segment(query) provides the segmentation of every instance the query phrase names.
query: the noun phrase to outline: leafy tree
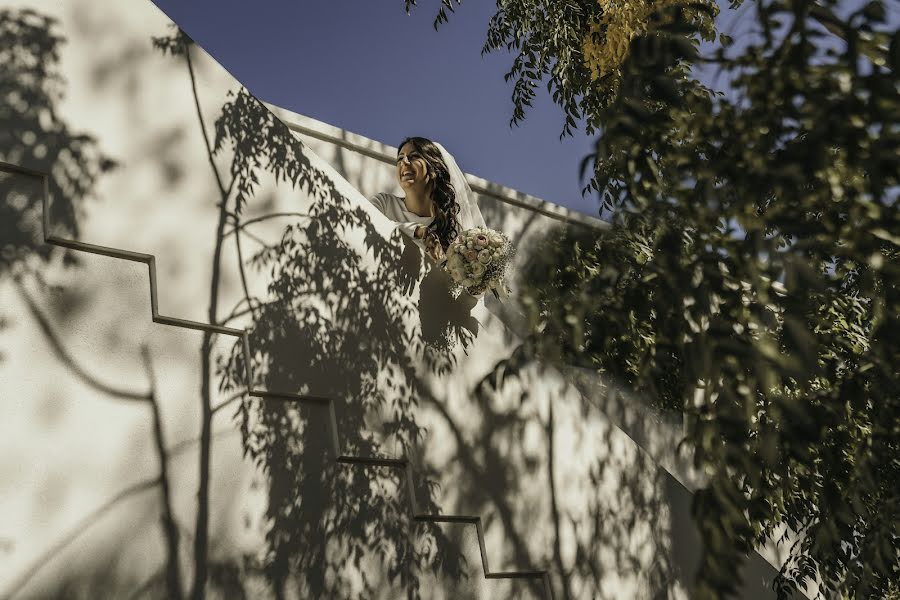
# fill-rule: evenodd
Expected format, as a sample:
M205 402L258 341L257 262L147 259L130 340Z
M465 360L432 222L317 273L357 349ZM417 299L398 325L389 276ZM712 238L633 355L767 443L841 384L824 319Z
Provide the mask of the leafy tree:
M706 599L734 592L742 559L753 546L790 530L795 538L776 585L781 596L818 577L822 594L854 598L889 597L900 574L900 374L900 321L900 217L897 202L900 161L900 36L879 0L841 11L834 0L758 1L743 7L742 17L754 20L754 35L741 47L722 34L714 43L716 6L710 3L585 0L498 0L483 51L512 50L513 124L522 119L541 81L567 115L564 136L582 119L588 132L599 131L595 152L582 166L593 170L588 188L596 191L613 227L602 235L570 234L552 238L532 256L526 299L535 333L527 346L533 354L591 366L607 377L624 381L664 409L683 412L696 465L710 476L695 498L694 513L704 545L695 594ZM697 68L715 68L730 90L710 90L694 78ZM434 26L445 20L454 2L445 0Z

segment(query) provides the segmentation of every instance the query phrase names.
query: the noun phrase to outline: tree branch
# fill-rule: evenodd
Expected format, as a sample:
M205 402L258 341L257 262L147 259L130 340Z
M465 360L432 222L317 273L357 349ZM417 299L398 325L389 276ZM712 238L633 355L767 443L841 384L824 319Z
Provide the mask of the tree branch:
M126 400L144 402L152 401L149 392L138 392L122 388L118 388L105 384L86 371L65 348L47 318L19 280L15 278L14 283L32 315L37 322L54 352L60 360L64 364L87 385L104 394Z
M159 477L162 507L162 527L167 547L167 557L166 578L168 597L178 600L182 597L182 590L179 553L179 535L172 508L169 474L168 469L168 457L165 446L162 421L156 393L155 378L151 357L149 350L146 346L142 346L142 354L151 388L150 396L153 421L154 440L160 463L160 473Z
M210 384L211 372L212 332L204 331L200 352L201 356L201 423L199 465L199 477L196 520L193 550L194 566L194 578L191 595L194 600L204 600L209 569L207 562L208 548L210 460L211 448L211 389ZM227 204L227 195L231 189L226 189L216 166L213 150L206 131L201 109L189 48L185 53L194 101L210 164L221 195L219 205L219 216L215 237L208 312L208 323L217 323L222 246L225 226L228 217Z
M188 69L193 97L196 111L207 152L209 162L222 198L222 204L225 204L230 188L226 189L215 162L213 149L207 132L205 128L205 123L200 104L195 75L190 54L190 46L187 46L184 53Z
M258 236L252 233L248 230L243 230L243 235L244 235L254 241L264 248L268 247L270 244L265 241Z
M212 414L216 413L220 410L231 404L235 401L239 399L248 394L248 390L241 390L220 403L212 408Z
M172 457L185 451L192 446L199 443L199 438L190 438L181 441L168 448L167 452L168 456ZM239 433L240 432L230 427L217 431L211 435L212 439L216 439Z
M845 42L849 42L845 24L828 8L813 1L808 7L809 15L813 18L828 31ZM863 40L861 39L857 41L860 45L860 51L864 54L871 60L876 63L886 59L888 52L888 48L870 40Z
M464 467L468 469L483 486L483 490L491 499L499 515L504 528L504 532L512 543L516 561L520 568L531 568L531 560L524 542L519 535L514 523L512 511L488 474L484 472L469 449L462 432L444 405L430 394L424 394L424 400L434 406L450 429L456 441L458 454ZM535 580L527 580L528 584L536 595L540 595L540 590Z
M228 316L224 318L221 322L217 323L217 325L223 325L232 319L241 314L237 311L247 300L242 296L230 311Z
M278 213L271 213L250 219L247 220L230 230L225 233L225 237L232 235L237 231L245 228L250 225L275 218L298 217L310 218L309 213L291 212L282 212Z
M235 222L234 234L235 245L238 262L238 268L244 297L250 310L254 320L256 320L256 313L253 301L250 296L245 272L243 255L241 245L241 230L239 218Z
M153 488L156 484L161 483L161 478L154 478L137 483L122 490L83 519L55 544L38 558L32 564L8 589L6 593L0 594L0 598L5 598L10 600L21 592L25 587L44 566L51 561L104 514L113 508L116 504L142 492ZM199 443L199 438L185 439L173 445L164 451L165 456L172 457ZM236 434L235 430L229 427L215 433L212 437L217 438ZM178 527L177 521L173 518L172 522ZM136 593L133 597L139 597Z
M36 574L64 550L86 530L120 502L155 487L159 484L159 478L152 478L127 487L122 490L81 520L64 536L49 549L34 560L21 576L10 585L6 593L0 595L2 597L11 600L23 590Z
M548 479L550 491L551 508L555 531L554 544L554 548L555 560L563 591L563 598L566 600L571 600L571 593L562 558L560 535L560 515L558 507L555 480L554 457L555 459L554 444L554 432L553 401L552 397L549 406L549 413L548 422L546 428L548 444Z

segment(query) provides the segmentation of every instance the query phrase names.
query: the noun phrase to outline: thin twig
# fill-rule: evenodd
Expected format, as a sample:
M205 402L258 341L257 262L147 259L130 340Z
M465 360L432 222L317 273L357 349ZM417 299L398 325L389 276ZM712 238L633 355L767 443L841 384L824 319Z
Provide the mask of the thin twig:
M243 390L234 394L211 409L213 414L214 414L225 407L231 404L237 400L248 394L248 390Z
M139 586L128 596L128 600L133 600L139 598L149 591L163 576L163 570L160 570L150 576L144 583Z
M271 213L250 219L247 220L225 233L226 237L235 233L236 230L243 229L250 225L272 219L277 218L297 217L310 218L312 217L308 213L292 212L281 212L279 213Z
M107 512L120 502L130 497L154 488L160 483L159 478L154 478L137 483L122 490L81 520L64 536L50 548L32 562L31 566L8 588L8 592L0 595L2 597L11 600L24 589L33 578L40 571L83 533L87 529L98 520Z
M511 511L503 494L499 492L494 482L486 471L479 465L469 447L459 427L443 404L430 394L423 394L422 398L436 409L453 434L457 445L457 452L463 467L468 469L483 487L483 491L490 497L500 518L505 533L512 543L515 559L519 566L529 565L531 561L525 544L515 527ZM527 580L528 584L536 594L541 594L537 582L533 580Z
M184 452L189 448L199 443L199 438L191 438L180 441L167 449L167 453L171 458ZM227 427L215 432L211 435L212 439L217 439L238 433L240 433L231 426Z
M195 600L205 599L206 584L208 577L208 544L211 446L211 389L210 385L211 371L212 333L206 329L203 334L201 349L201 422L199 464L199 477L194 544L193 545L194 579L190 596ZM190 56L190 49L186 48L185 55L198 119L203 135L210 164L217 184L221 193L218 222L215 237L208 312L208 323L217 322L222 248L225 226L227 219L227 198L231 188L226 189L216 166L212 147L207 134L200 105L195 76Z
M207 152L208 157L214 176L222 197L223 208L226 201L229 190L225 187L215 162L213 149L206 129L198 94L195 75L190 54L190 46L186 46L184 53L189 73L193 97L196 111Z
M108 395L127 400L134 401L149 402L151 398L149 392L138 392L121 388L116 388L100 381L85 370L65 348L46 316L42 312L20 281L15 280L15 284L19 292L44 334L57 357L79 377L84 382L96 390Z
M250 296L244 265L243 252L242 254L241 241L240 223L238 219L235 225L235 237L234 235L236 252L238 261L238 267L241 284L245 299L255 321L256 319L256 314L253 301Z
M127 499L133 495L151 488L160 482L160 478L144 481L124 489L114 496L103 505L85 518L67 534L32 563L32 567L18 579L15 585L10 586L13 590L6 594L0 594L0 598L10 599L21 591L45 564L50 561L89 527L105 512L111 509L117 503ZM174 444L165 450L165 454L170 458L177 456L199 443L200 438L189 438ZM212 435L213 440L238 433L232 426L218 431ZM194 537L175 521L177 528L188 538Z
M233 175L228 187L225 191L223 195L225 199L229 198L233 189L238 178L238 175Z
M128 596L128 600L133 600L141 597L153 588L156 583L163 578L165 570L161 569L151 575ZM180 533L182 535L189 540L193 539L191 532L181 524L176 521L175 525ZM196 440L188 440L195 443L198 441Z
M557 568L561 581L564 600L571 600L571 593L562 558L560 534L560 515L558 507L554 464L555 453L554 442L555 428L553 412L553 398L549 403L549 416L546 428L548 443L548 478L550 490L551 509L555 528L554 548L555 560Z
M270 244L256 235L245 229L242 234L249 238L265 248L269 246Z
M167 547L167 558L166 577L168 596L176 600L182 598L182 589L180 569L179 546L179 534L172 507L169 475L168 468L168 456L166 452L162 421L156 392L154 371L150 352L148 346L142 346L142 354L151 388L150 396L153 421L153 428L154 440L160 464L160 473L159 477L162 506L162 527Z
M246 302L246 298L242 297L237 302L234 306L229 313L229 316L225 317L221 322L217 323L219 325L223 325L230 320L234 318L237 313L238 309Z
M246 302L246 298L241 298L240 302L235 307L231 313L225 318L218 322L218 324L223 326L228 324L236 319L251 313L253 311L249 307L242 310L237 310ZM257 299L253 299L255 303L255 310L274 303L274 301L270 302L264 302Z
M249 314L253 313L253 308L248 308L240 311L233 312L227 317L218 323L219 325L223 326L227 325L236 319Z

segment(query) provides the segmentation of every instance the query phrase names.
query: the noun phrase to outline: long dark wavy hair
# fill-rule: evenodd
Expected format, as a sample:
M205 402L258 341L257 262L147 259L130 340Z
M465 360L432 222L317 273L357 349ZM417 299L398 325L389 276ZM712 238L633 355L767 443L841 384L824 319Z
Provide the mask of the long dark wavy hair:
M434 142L426 138L414 136L404 139L398 147L398 153L408 142L424 159L427 166L427 171L431 178L431 196L435 211L435 217L432 223L427 227L428 233L433 233L438 239L445 251L449 245L459 234L459 228L458 215L460 208L456 198L456 192L450 181L449 171L440 151Z

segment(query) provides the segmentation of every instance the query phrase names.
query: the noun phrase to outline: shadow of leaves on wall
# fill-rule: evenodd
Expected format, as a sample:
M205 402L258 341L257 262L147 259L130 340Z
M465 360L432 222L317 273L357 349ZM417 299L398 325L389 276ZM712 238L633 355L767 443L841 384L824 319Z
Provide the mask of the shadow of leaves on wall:
M688 519L688 513L675 514L671 477L611 423L593 396L569 387L554 366L580 338L573 322L566 323L566 330L531 331L528 311L534 308L528 295L552 285L559 307L566 306L567 294L578 292L564 282L567 273L557 265L576 264L558 257L573 256L596 240L597 233L586 228L561 226L539 233L526 250L525 269L519 273L522 339L516 349L484 378L469 409L456 415L437 409L456 436L455 464L461 471L454 479L467 503L464 510L496 514L517 563L550 564L557 598L672 597L685 589L685 574L674 552L674 519ZM563 388L549 390L540 383L557 381ZM532 544L535 535L546 541L543 546Z
M232 147L238 195L251 200L260 169L305 191L313 199L304 217L286 227L279 240L267 245L248 260L249 266L269 275L268 297L247 299L254 308L250 336L255 386L274 391L300 393L334 399L341 446L347 454L376 457L387 454L371 430L374 421L396 450L390 454L415 458L415 448L424 433L414 418L414 409L423 391L411 349L423 349L427 341L419 331L408 331L407 322L416 320L417 306L408 294L420 276L423 262L417 248L404 245L398 231L387 241L374 227L367 212L342 195L327 176L310 164L305 147L254 98L242 90L227 104L216 127L216 148ZM285 402L246 400L238 410L247 454L269 475L267 552L264 570L279 598L295 591L303 597L355 598L372 596L381 584L414 598L420 597L419 572L426 570L458 579L463 576L462 556L436 524L413 525L399 471L380 468L350 468L336 463L324 411ZM240 345L220 372L224 388L240 388L245 367ZM425 513L438 514L428 471L419 469L416 493ZM470 326L467 313L438 320L436 339L446 338L445 331ZM422 299L427 304L442 294L449 299L447 282L432 268L431 297ZM422 309L423 330L434 314ZM363 238L364 252L346 240ZM448 363L449 350L431 349ZM383 581L365 574L384 572Z
M97 179L102 173L114 167L115 163L101 152L96 138L77 131L59 117L57 108L67 84L59 70L60 50L63 38L54 19L30 10L1 9L0 14L0 154L0 161L20 165L32 170L50 173L50 194L54 199L50 218L59 233L68 237L79 237L78 218L83 204L91 194ZM41 232L41 193L25 193L12 175L4 175L0 180L0 277L24 269L36 274L39 265L51 259L61 249L43 243ZM66 265L76 260L71 252L64 252Z

